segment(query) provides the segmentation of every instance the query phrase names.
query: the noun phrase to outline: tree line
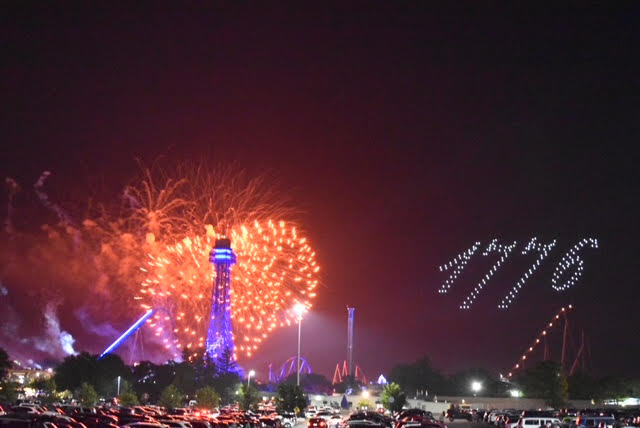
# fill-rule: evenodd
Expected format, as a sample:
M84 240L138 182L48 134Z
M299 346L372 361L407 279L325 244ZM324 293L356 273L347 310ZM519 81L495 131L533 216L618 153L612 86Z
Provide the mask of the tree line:
M225 404L238 403L242 409L254 408L261 399L256 387L242 382L237 365L229 351L224 352L216 359L211 359L202 351L191 355L185 354L182 362L170 361L160 365L145 360L131 367L126 365L120 357L114 354L109 354L102 357L85 352L66 357L55 369L55 374L50 378L38 378L26 386L37 391L39 400L45 404L61 401L66 398L74 398L85 406L94 406L100 397L108 399L116 398L122 406L131 406L144 403L155 403L167 408L178 408L195 399L201 408L214 408ZM304 390L287 379L279 385L271 387L277 391L276 403L284 412L306 407L308 398ZM5 379L12 364L7 353L0 347L0 402L15 402L22 387Z
M85 352L67 357L57 368L52 379L37 379L30 386L40 393L41 402L49 402L72 396L91 406L101 397L118 397L122 405L134 405L140 403L157 403L169 408L178 407L193 399L206 408L238 402L242 408L252 408L259 400L258 390L253 386L247 386L238 375L238 367L230 352L225 352L213 361L202 351L194 354L184 354L182 362L170 361L160 365L145 360L131 367L126 365L118 355L110 354L102 358ZM472 394L497 397L510 395L515 389L527 397L544 399L549 405L560 407L570 399L601 400L640 396L640 379L613 377L599 378L580 372L568 377L557 362L544 361L519 373L516 378L508 382L481 368L464 369L447 376L435 368L429 357L425 356L411 363L404 363L393 366L389 378L392 383L383 391L382 404L404 403L407 396L433 399L439 396L467 396ZM276 392L280 408L290 411L306 406L307 393L319 394L356 392L364 386L352 376L346 376L340 384L334 385L324 376L317 374L301 375L301 387L296 386L296 375L292 374L278 385L261 385L261 389ZM14 402L19 385L12 385L4 381L0 386L0 402ZM4 379L11 362L6 352L0 348L0 379ZM478 382L483 387L475 392L471 390L471 382Z
M435 368L428 357L424 356L412 363L398 364L392 368L389 379L397 383L411 396L467 396L473 394L492 397L511 396L512 391L517 390L527 397L544 399L549 405L558 407L564 404L570 399L578 399L599 401L605 399L617 399L640 396L640 380L613 376L597 377L585 372L578 372L568 377L559 363L554 361L543 361L521 372L512 380L500 379L485 369L477 368L461 370L448 376ZM470 384L475 381L482 386L480 390L473 391Z

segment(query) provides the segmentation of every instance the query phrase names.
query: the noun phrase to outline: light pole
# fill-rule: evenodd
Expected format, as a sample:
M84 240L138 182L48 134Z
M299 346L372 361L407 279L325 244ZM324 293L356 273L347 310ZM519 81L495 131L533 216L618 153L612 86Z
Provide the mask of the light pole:
M300 384L300 372L301 350L301 326L302 316L306 310L306 307L300 303L296 303L293 309L297 317L298 325L298 336L297 357L296 372L297 376L297 380L296 385L299 386Z
M250 380L252 376L255 376L255 372L254 370L250 370L248 374L247 381L247 387L251 386L250 385Z
M120 394L121 377L122 376L118 376L117 379L117 396L121 395Z

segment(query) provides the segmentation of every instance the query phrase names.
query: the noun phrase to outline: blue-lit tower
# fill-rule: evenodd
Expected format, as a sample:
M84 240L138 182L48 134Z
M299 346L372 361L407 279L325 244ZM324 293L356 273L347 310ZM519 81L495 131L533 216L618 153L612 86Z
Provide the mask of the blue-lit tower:
M348 373L351 377L355 375L355 368L353 358L354 334L354 317L355 307L347 307L348 313L348 320L347 357Z
M210 254L210 262L214 264L216 273L212 294L212 303L210 320L206 343L206 351L210 358L214 359L220 356L227 348L233 355L234 349L231 320L230 303L231 271L232 265L236 263L236 257L231 247L231 242L228 238L216 239L214 247Z

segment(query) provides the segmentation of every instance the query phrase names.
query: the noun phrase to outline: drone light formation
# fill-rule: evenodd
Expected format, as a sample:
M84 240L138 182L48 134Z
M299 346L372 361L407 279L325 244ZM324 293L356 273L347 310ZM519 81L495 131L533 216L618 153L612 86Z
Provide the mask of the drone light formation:
M479 241L473 244L470 248L457 256L449 262L439 267L440 272L453 268L452 272L438 291L439 293L444 294L448 292L455 281L464 269L471 258L481 245Z
M584 238L573 246L562 258L556 267L552 276L552 288L557 291L563 291L572 287L579 280L583 273L584 267L584 262L579 253L584 247L589 246L594 249L598 249L598 241L594 238ZM560 282L563 275L570 267L575 265L576 268L571 275L565 282Z
M483 256L487 256L494 252L502 253L500 257L485 276L479 281L469 295L468 295L460 306L460 309L469 309L473 303L477 298L484 287L493 276L498 269L506 260L516 246L517 242L515 241L508 245L499 244L497 239L493 239L482 254Z
M572 247L562 258L555 269L552 278L552 288L556 291L564 291L574 286L581 277L584 270L584 261L579 253L584 247L598 248L598 241L594 238L584 238ZM498 309L507 309L512 303L526 282L535 272L556 245L556 239L547 244L541 244L535 236L530 240L521 253L525 255L533 251L538 251L538 257L534 263L522 276L498 305ZM459 307L463 309L469 309L496 272L505 262L516 246L517 242L507 245L499 244L497 239L493 239L481 255L486 256L493 252L501 253L500 257L469 294L465 298ZM439 294L446 294L450 289L479 247L480 241L474 243L471 247L447 263L439 267L440 272L453 268L452 272L439 289ZM566 281L562 282L561 279L565 272L572 266L577 267Z
M532 251L536 251L539 253L538 257L532 266L523 275L509 292L502 300L498 306L501 309L507 309L511 304L525 283L529 278L535 272L542 262L549 254L551 250L556 244L556 240L554 240L548 244L541 244L535 236L529 242L522 251L522 254L525 255Z

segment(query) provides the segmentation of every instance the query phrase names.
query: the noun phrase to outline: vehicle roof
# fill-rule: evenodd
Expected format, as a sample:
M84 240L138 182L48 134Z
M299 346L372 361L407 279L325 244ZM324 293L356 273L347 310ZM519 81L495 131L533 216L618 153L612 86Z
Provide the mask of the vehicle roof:
M522 417L520 418L524 420L529 419L538 419L542 418L549 419L556 419L560 420L555 416L551 415L536 415L534 416L530 416Z
M582 420L583 419L614 419L614 416L612 415L604 415L594 414L592 415L588 414L586 415L581 415L578 417Z

